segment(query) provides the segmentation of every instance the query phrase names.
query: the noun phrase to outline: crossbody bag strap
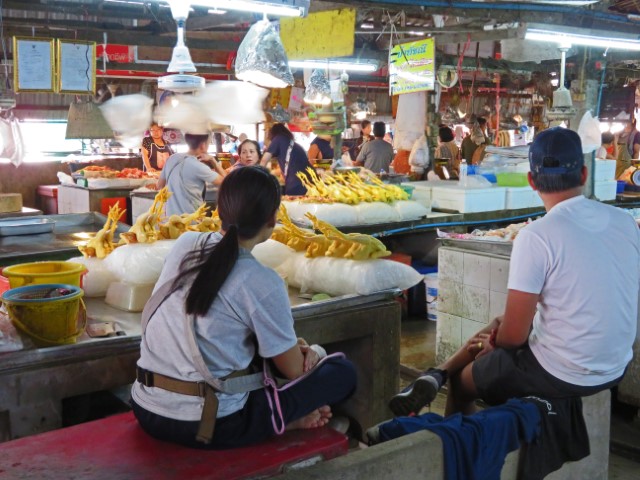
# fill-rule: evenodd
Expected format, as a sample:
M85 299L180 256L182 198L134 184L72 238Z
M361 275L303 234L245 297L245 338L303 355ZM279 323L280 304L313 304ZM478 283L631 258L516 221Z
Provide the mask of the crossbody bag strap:
M285 179L286 180L288 173L289 166L290 160L291 155L294 144L294 140L291 140L288 148L286 154L285 158L283 175Z
M143 334L146 332L146 328L149 321L153 315L162 304L168 297L172 288L173 281L169 280L160 286L152 295L145 305L141 317L141 327Z

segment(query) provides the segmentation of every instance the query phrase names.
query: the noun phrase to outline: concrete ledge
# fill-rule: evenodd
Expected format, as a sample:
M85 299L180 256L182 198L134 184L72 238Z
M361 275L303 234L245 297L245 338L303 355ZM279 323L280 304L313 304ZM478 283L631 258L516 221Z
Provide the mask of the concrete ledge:
M441 441L438 436L428 431L422 431L409 435L349 454L345 456L307 468L289 472L277 478L284 480L312 480L316 479L367 480L398 478L405 480L442 480L444 476L444 467Z
M289 472L277 478L284 480L338 479L343 480L385 480L391 478L402 478L406 480L444 480L444 461L442 453L442 442L438 436L428 431L422 431L402 437L300 470ZM560 469L547 476L545 480L606 480L608 476L610 413L610 391L606 390L595 395L583 398L583 411L591 445L591 455L580 461L567 463ZM517 480L518 476L519 450L507 454L501 475L501 480Z

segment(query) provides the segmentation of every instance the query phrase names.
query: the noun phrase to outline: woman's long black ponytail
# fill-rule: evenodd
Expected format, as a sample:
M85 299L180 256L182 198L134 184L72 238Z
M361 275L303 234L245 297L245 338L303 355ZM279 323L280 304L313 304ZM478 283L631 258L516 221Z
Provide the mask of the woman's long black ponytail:
M239 240L254 238L266 224L273 220L274 216L280 205L281 194L278 180L263 167L249 166L234 170L223 180L218 197L218 210L224 232L223 238L215 245L205 246L207 236L203 238L201 247L187 254L181 263L180 272L173 285L174 290L185 284L190 286L186 297L185 306L187 314L203 315L207 313L221 288L233 269L239 257Z

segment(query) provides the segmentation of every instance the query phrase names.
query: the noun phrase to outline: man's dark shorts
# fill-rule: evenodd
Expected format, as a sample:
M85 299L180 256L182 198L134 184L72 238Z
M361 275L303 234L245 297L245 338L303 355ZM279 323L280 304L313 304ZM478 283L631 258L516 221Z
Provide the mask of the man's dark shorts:
M528 345L515 349L506 349L498 348L490 353L480 357L474 363L472 369L472 375L479 397L490 405L499 405L514 397L537 396L548 399L588 396L617 385L622 377L602 385L585 387L573 385L563 381L546 372L538 362Z

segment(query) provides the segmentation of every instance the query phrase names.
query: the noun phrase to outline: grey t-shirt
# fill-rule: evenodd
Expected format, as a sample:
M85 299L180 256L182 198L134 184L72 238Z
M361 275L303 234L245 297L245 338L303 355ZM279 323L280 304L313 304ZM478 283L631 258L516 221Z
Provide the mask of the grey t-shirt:
M257 339L260 357L272 358L295 346L297 342L288 294L283 281L275 271L260 264L247 250L241 249L241 255L219 292L208 313L195 321L195 332L203 359L214 377L220 378L247 367L253 359L255 352L254 336ZM187 291L182 288L168 297L152 317L142 337L141 354L138 365L148 370L186 381L202 381L202 377L196 370L186 338L184 303ZM132 399L142 407L161 416L186 421L200 420L204 399L174 393L158 388L144 386L137 382L132 387ZM167 281L172 281L178 274L180 263L187 252L202 248L210 242L217 243L222 237L219 233L209 234L187 232L179 238L165 262L156 290ZM232 395L217 393L219 400L218 418L226 416L244 408L248 393Z
M360 152L357 158L357 162L363 162L365 168L379 174L380 170L389 171L389 167L394 157L393 147L387 142L385 140L376 138L374 140L364 143Z
M179 215L185 213L189 214L195 212L204 200L203 194L207 183L213 182L219 175L201 162L194 156L183 153L178 153L169 157L161 173L160 178L165 180L169 190L172 194L166 205L166 212L167 216L175 214Z

